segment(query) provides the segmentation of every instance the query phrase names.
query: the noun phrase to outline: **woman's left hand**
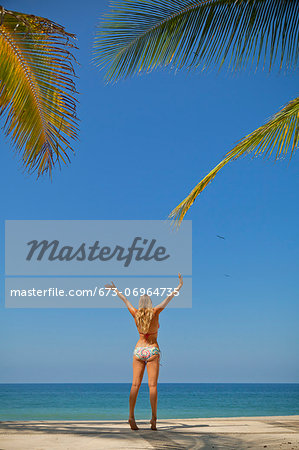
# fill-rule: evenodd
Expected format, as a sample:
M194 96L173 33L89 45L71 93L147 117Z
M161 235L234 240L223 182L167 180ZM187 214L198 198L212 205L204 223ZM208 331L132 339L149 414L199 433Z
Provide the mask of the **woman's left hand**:
M116 289L116 287L112 281L111 282L110 286L109 284L105 285L105 288L108 289Z

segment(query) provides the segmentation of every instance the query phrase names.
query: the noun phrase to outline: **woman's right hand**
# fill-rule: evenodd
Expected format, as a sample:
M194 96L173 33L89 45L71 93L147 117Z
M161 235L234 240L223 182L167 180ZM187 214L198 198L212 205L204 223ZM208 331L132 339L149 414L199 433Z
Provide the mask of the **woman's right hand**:
M181 273L178 273L178 275L181 287L183 284L183 279Z

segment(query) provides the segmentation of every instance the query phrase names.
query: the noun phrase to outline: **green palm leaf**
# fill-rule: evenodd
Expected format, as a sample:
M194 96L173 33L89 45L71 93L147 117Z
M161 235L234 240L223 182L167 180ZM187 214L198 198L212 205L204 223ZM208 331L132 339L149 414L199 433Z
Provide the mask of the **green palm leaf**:
M243 69L249 64L257 66L261 64L270 68L278 58L280 68L295 68L298 62L299 34L299 0L131 0L111 1L110 11L104 17L98 28L95 40L95 61L98 66L106 68L106 81L115 81L119 78L154 69L159 66L168 66L179 69L183 67L200 67L204 69L212 65L220 67L226 62L230 70Z
M72 34L68 33L60 25L43 18L6 10L0 6L0 116L5 117L4 130L16 150L20 155L24 168L30 173L36 170L38 175L48 172L50 175L55 164L66 163L69 159L68 153L73 151L69 140L77 138L76 97L73 63L75 59L69 49L75 48L71 42L76 37Z
M110 10L99 25L95 41L95 63L106 70L106 80L110 82L145 71L150 71L160 66L180 69L184 67L189 69L198 68L205 69L212 66L220 68L224 66L233 71L244 69L249 66L272 69L275 62L279 69L296 69L298 64L299 42L299 0L123 0L112 1ZM273 154L276 159L289 153L291 157L298 144L298 98L289 103L268 122L240 141L224 158L192 191L169 215L179 224L197 197L227 163L243 155L249 154L269 156Z
M286 157L288 152L290 159L295 149L298 147L299 135L299 97L289 103L281 110L272 117L268 122L240 141L208 175L203 178L191 192L171 213L169 217L180 223L188 210L194 202L197 197L214 178L216 175L227 163L244 155L251 154L255 157L261 154L265 157L269 158L273 155L275 160Z

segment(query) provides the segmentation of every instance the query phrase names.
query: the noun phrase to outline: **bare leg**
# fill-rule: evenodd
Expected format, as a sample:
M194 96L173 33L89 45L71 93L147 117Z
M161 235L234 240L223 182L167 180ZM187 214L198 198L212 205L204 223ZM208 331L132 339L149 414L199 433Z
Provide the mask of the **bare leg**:
M159 371L159 355L156 355L152 357L153 359L150 358L147 363L148 378L148 382L150 394L150 400L152 411L151 428L152 430L156 430L157 410L157 386Z
M134 413L137 397L141 383L143 378L145 367L145 362L138 359L137 357L133 356L133 380L131 389L130 393L129 402L130 409L129 416L129 423L132 430L138 430L138 427L135 421Z

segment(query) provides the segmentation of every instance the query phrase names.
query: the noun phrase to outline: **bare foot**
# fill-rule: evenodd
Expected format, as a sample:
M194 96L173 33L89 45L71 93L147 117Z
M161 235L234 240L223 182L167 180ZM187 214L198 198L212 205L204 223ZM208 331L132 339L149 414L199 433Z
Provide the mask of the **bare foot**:
M129 418L128 423L129 423L132 430L139 430L139 429L136 423L135 418Z
M157 430L156 425L156 417L152 417L152 419L150 421L151 425L151 429L153 430Z

